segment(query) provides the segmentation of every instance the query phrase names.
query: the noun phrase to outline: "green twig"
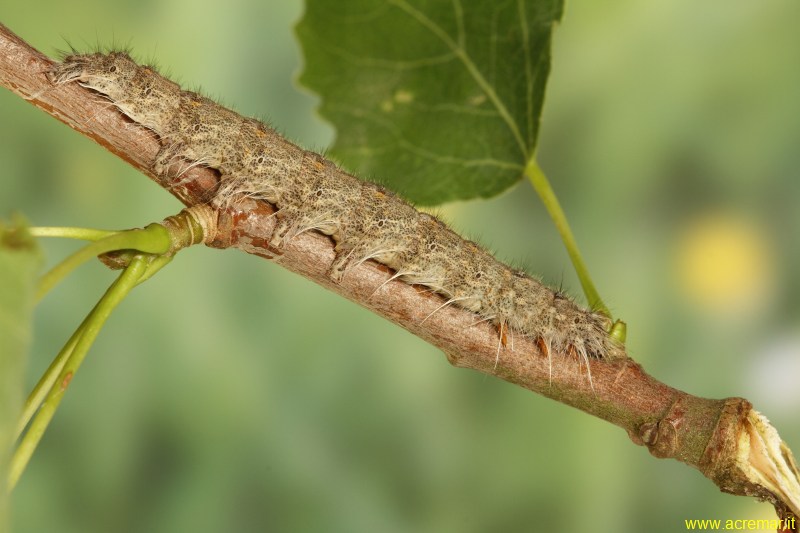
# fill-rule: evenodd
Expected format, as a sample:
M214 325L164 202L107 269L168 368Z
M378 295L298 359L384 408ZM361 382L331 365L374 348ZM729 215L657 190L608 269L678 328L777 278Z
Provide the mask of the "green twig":
M83 333L83 330L91 316L91 313L84 320L57 355L43 374L29 395L26 401L16 429L15 440L19 438L33 415L39 407L44 399L50 391L57 378L81 337Z
M54 415L66 389L111 312L134 287L148 279L171 261L175 251L202 241L202 229L190 213L185 211L180 214L169 218L163 224L151 224L145 228L118 232L77 228L38 227L32 231L32 235L73 238L94 241L69 257L46 274L39 282L39 298L80 264L98 255L114 251L121 253L124 270L76 330L42 376L27 399L16 430L17 440L30 422L28 430L21 439L10 464L8 483L9 491L15 486Z
M158 255L152 257L147 269L142 275L137 282L137 285L141 284L149 279L164 267L171 262L174 256L172 255Z
M144 253L161 254L166 253L169 249L171 241L167 230L159 224L152 224L143 229L136 229L115 233L85 246L54 267L41 278L37 292L37 302L61 280L79 265L97 256L111 251L127 249L134 249Z
M83 329L91 316L89 315L73 334L44 373L28 397L25 404L16 429L15 440L19 438L30 420L54 384L66 361L72 353L78 341L83 333ZM153 256L147 269L137 281L137 285L143 283L171 261L173 256Z
M41 407L31 423L30 427L20 442L11 461L8 482L9 490L13 489L35 450L55 412L70 382L97 336L101 328L113 310L147 272L154 256L146 255L136 255L118 278L109 288L72 337L76 340L71 350L67 349L74 339L69 341L62 352L68 352L57 377L53 382ZM59 366L55 360L51 368Z

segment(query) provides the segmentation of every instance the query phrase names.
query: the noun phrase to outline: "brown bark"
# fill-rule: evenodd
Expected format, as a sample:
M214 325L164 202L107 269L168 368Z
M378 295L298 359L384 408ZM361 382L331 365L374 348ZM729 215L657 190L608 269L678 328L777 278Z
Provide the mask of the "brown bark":
M563 354L552 354L552 362L531 339L516 338L505 346L499 345L497 329L488 323L475 324L475 315L451 305L424 319L443 303L442 297L398 281L386 282L392 274L386 267L370 261L355 268L337 285L325 275L334 257L332 240L320 234L306 233L291 241L284 251L272 250L267 246L274 226L273 208L264 202L246 201L216 213L215 234L206 239L216 248L232 247L272 260L398 324L443 350L452 364L491 374L623 427L636 445L645 445L655 457L676 459L697 468L725 492L758 497L772 502L781 518L800 514L800 477L790 451L767 422L742 398L712 400L693 396L658 382L631 359L590 360L591 383L585 363ZM100 97L74 84L52 85L45 76L54 63L0 24L0 84L105 147L153 179L188 206L201 204L212 195L219 177L213 170L195 167L184 175L179 183L154 174L151 169L160 144L150 131L135 126ZM378 287L379 298L372 297Z

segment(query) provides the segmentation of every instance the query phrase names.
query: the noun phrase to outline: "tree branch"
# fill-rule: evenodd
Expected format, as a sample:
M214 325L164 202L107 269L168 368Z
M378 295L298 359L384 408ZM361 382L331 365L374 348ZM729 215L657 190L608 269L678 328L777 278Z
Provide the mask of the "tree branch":
M499 345L497 328L487 323L475 324L476 315L450 305L429 316L444 303L441 296L397 280L387 282L393 273L387 267L370 261L352 269L338 285L332 282L326 274L334 258L332 240L318 233L305 233L294 239L281 251L268 248L275 221L273 207L263 202L248 200L216 212L216 232L205 240L218 249L231 247L272 260L398 324L443 350L452 364L493 375L603 419L625 429L635 444L645 445L655 457L676 459L697 468L725 492L752 496L772 502L781 518L800 515L800 475L790 451L764 417L755 411L747 400L740 398L713 400L700 398L669 387L646 374L637 363L626 357L610 360L590 359L591 383L588 378L586 363L562 354L552 354L552 361L542 353L533 339L517 338L507 346ZM213 195L219 176L211 169L194 167L178 181L155 175L151 167L161 145L151 132L132 123L100 97L76 84L51 85L45 75L55 64L0 24L0 84L121 157L189 206L201 204Z

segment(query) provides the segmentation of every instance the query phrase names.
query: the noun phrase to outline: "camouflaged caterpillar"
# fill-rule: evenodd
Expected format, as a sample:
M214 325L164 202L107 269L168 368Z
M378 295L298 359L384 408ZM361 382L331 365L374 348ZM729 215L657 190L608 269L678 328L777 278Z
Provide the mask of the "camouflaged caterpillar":
M153 167L162 176L176 162L187 168L198 164L219 170L222 179L213 202L222 206L243 195L267 201L277 207L278 220L270 245L279 248L302 232L314 230L330 236L336 242L336 256L328 275L339 282L353 266L372 259L395 270L394 278L428 287L447 298L442 307L452 304L476 313L481 321L493 321L504 340L506 330L532 338L549 358L553 353L575 357L588 365L589 358L610 358L622 355L622 347L607 333L611 325L608 316L582 309L561 293L550 289L537 280L498 261L479 246L460 237L437 218L420 212L386 189L351 176L320 155L297 147L257 120L244 117L196 93L185 91L150 67L138 65L124 52L70 55L48 75L57 85L74 81L107 97L124 115L158 135L162 146Z

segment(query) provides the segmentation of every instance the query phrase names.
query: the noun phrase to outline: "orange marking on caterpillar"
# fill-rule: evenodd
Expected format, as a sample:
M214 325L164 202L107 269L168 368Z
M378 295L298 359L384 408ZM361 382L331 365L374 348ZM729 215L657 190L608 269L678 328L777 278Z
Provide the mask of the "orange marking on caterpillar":
M500 342L503 348L507 348L508 339L507 335L508 327L506 324L502 323L495 326L500 338Z
M543 356L548 357L549 357L549 351L546 344L544 340L541 336L538 336L535 341L537 347Z

